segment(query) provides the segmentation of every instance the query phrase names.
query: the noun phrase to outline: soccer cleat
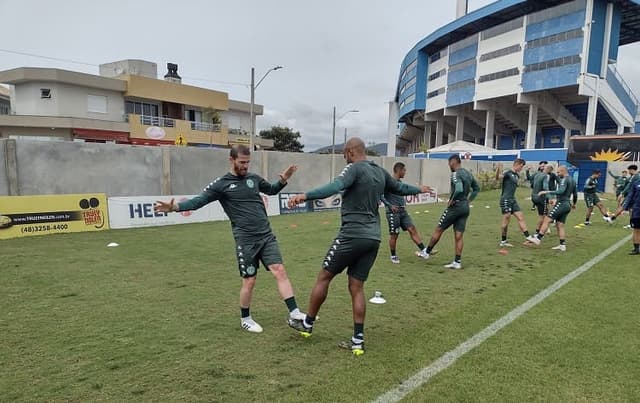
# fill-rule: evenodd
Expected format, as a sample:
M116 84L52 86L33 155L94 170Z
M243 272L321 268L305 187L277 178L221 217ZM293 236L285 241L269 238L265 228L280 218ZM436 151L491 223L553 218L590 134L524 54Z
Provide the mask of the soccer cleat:
M425 259L429 259L430 255L430 254L426 252L426 249L422 249L424 250L416 251L415 254L416 256Z
M252 333L259 333L263 332L263 329L259 324L249 317L250 318L245 318L241 319L241 328L245 330Z
M590 221L586 221L583 223L586 227L587 226L591 225L591 222Z
M501 241L499 245L501 247L512 247L514 246L507 241Z
M625 229L632 229L631 225L626 225L622 228Z
M537 237L535 236L531 236L526 240L536 245L540 245L541 244L541 240Z
M399 264L400 262L400 260L398 256L391 256L391 258L390 259L393 264Z
M462 269L462 266L460 262L454 261L453 262L444 266L446 268L453 269L455 270Z
M553 250L566 251L566 245L561 244L551 248Z
M301 319L291 319L291 317L288 321L288 325L292 328L299 332L302 336L306 338L311 337L312 333L312 326L310 327L305 326L304 321L304 319L300 320Z
M629 255L640 255L640 251L638 250L634 250L630 252Z
M290 316L289 317L290 319L303 320L306 318L306 314L298 309L298 310L290 312Z
M603 216L603 220L608 223L611 224L613 224L613 221L610 216Z
M356 356L360 356L364 354L365 350L364 349L364 341L361 339L357 339L353 338L349 341L344 341L339 343L338 346L343 349L351 350L352 354Z

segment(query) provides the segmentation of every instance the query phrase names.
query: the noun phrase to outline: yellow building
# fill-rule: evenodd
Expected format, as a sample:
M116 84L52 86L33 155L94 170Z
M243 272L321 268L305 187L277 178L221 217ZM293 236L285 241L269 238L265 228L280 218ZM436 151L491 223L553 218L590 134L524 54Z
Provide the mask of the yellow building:
M65 140L120 143L139 145L171 145L182 141L191 146L210 147L228 147L234 144L249 143L250 117L250 103L230 100L227 93L183 84L177 72L177 65L169 63L167 73L164 80L157 79L157 67L154 63L138 60L126 60L100 65L100 76L58 69L25 67L0 72L0 83L10 85L10 114L0 116L0 138L31 138L45 140ZM261 148L268 149L273 147L273 141L257 138L253 141ZM254 117L263 113L262 105L254 105Z

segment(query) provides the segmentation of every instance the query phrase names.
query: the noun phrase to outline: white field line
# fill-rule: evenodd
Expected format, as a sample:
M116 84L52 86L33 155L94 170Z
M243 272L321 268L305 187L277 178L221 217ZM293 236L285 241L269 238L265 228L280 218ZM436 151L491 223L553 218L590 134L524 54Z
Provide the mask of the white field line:
M395 388L385 393L374 400L375 403L397 402L419 387L425 384L436 375L453 364L458 359L479 345L551 295L568 283L589 270L631 239L631 235L629 235L551 285L521 305L511 311L475 335L445 354L428 366L422 369Z

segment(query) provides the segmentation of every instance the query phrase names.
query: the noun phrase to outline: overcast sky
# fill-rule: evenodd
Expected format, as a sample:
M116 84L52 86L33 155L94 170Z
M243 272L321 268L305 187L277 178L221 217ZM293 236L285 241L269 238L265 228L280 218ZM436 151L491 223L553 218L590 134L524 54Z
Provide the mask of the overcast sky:
M55 67L98 74L98 64L130 58L157 62L159 76L164 76L167 61L177 63L184 83L225 91L235 100L249 101L250 68L255 65L257 80L272 66L283 65L284 69L272 72L256 91L256 102L265 105L265 115L258 118L258 130L274 125L285 125L301 132L306 152L331 143L332 109L335 104L339 115L350 109L359 109L359 113L346 115L337 125L337 143L341 143L346 126L350 135L359 135L369 142L386 143L388 101L393 97L400 65L407 52L420 40L455 17L455 0L411 0L327 0L319 1L283 0L187 0L177 1L155 0L121 0L99 1L77 0L52 1L40 0L0 0L3 38L0 49L78 61L86 65L15 54L0 51L0 70L24 66ZM619 69L637 93L640 88L640 47L632 45L622 49ZM470 0L470 10L477 9L493 1L489 0Z

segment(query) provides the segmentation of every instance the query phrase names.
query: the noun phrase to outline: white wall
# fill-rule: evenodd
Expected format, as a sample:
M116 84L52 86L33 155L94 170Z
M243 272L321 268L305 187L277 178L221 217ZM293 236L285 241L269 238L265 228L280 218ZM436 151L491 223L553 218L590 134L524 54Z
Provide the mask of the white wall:
M240 129L249 132L250 130L250 118L249 113L239 111L229 110L222 112L222 123L230 129Z
M91 88L61 83L47 82L31 82L29 83L15 85L15 97L13 101L15 114L20 115L52 116L73 117L113 121L124 121L124 98L122 93L118 92ZM107 100L107 113L98 113L88 112L88 95L106 96ZM51 99L41 99L41 88L47 88L51 90Z
M449 56L447 52L447 55L432 63L429 63L428 70L428 75L430 75L445 68L448 68L449 60Z
M446 94L445 93L438 95L438 96L427 99L427 105L426 112L429 113L440 110L444 109L446 106Z
M521 86L521 78L523 70L523 62L525 43L525 28L523 27L479 42L478 61L477 69L476 100L482 100L520 93L522 89ZM480 57L485 54L491 52L515 45L521 45L521 51L482 62L480 62ZM479 77L489 74L510 69L517 68L521 71L519 75L481 83L479 81Z

